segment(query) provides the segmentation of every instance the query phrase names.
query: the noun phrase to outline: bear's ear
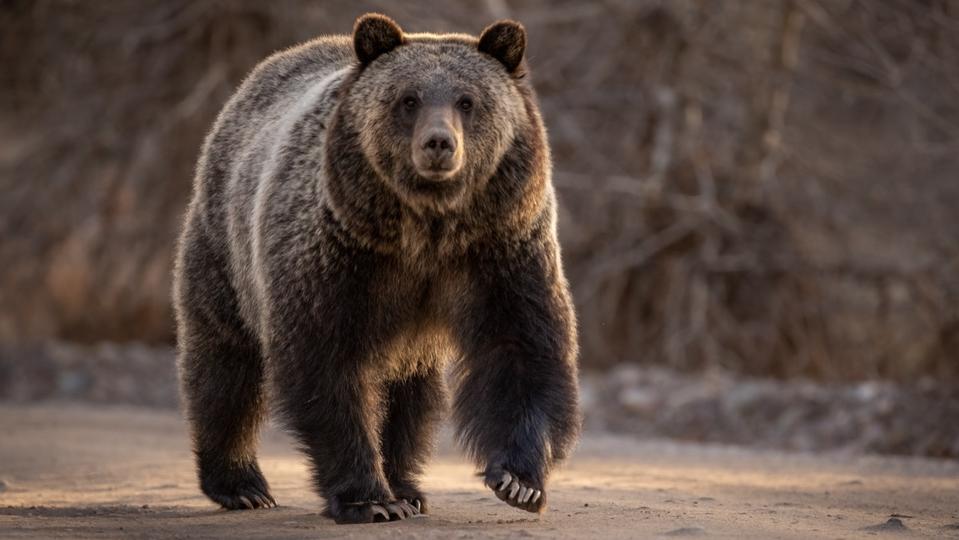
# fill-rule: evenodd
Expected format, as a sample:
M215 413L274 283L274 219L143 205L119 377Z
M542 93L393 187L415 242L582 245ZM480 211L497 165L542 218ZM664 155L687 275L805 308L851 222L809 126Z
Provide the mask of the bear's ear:
M358 18L354 26L353 38L355 53L361 64L365 66L381 55L391 51L405 42L403 31L395 21L385 15L369 13Z
M515 73L521 65L526 47L526 30L520 23L509 20L504 20L495 23L487 27L482 33L479 40L478 50L495 58L504 65L509 73Z

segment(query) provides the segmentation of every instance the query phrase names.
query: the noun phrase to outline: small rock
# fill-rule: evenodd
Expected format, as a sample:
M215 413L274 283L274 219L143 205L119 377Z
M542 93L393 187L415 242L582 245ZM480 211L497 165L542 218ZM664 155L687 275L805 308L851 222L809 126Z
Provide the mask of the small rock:
M76 371L67 371L60 374L58 380L58 385L60 392L70 396L76 396L81 394L92 385L89 374Z
M901 519L893 517L887 520L886 522L876 525L865 527L861 530L877 532L904 532L909 530L902 521Z
M3 492L7 490L9 485L8 484L6 481L2 480L0 480L0 492Z
M621 406L629 412L641 414L655 412L657 404L657 400L653 393L641 388L626 388L620 392L618 399Z
M678 537L681 536L696 536L705 535L706 533L704 529L700 527L683 527L663 533L666 536Z
M855 396L862 402L866 402L866 403L874 401L880 393L881 387L878 383L872 382L862 382L853 390Z

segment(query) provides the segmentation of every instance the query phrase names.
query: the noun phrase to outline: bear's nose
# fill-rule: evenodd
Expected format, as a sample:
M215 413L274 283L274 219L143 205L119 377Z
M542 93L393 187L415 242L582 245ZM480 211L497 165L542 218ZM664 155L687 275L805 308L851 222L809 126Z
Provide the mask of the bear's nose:
M453 154L456 149L456 143L451 134L444 132L433 132L426 137L422 148L432 159L441 159Z

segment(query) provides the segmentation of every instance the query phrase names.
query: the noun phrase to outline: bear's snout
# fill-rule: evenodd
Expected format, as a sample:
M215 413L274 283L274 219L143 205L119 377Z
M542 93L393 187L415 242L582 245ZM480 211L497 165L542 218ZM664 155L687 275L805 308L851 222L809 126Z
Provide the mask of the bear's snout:
M438 107L431 110L424 111L414 130L412 150L413 156L413 161L418 173L425 178L432 180L445 180L456 174L461 167L463 154L461 146L462 137L458 119L452 110L445 108Z
M422 151L426 153L427 157L435 161L444 160L451 156L455 153L456 144L455 140L449 132L443 131L436 131L427 135L422 147Z

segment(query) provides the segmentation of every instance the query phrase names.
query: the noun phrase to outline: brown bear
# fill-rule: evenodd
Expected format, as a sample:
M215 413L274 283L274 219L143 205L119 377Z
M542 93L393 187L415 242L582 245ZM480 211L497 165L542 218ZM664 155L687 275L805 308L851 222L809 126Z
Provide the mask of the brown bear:
M466 35L406 34L386 16L369 14L356 21L353 36L322 37L268 58L254 70L221 112L204 145L178 251L174 292L178 326L178 363L202 492L227 509L271 507L276 504L255 458L258 429L270 400L310 460L315 487L327 503L326 512L338 522L367 522L405 518L428 510L418 481L446 404L444 368L449 363L457 437L499 499L530 512L544 511L549 469L569 454L579 429L575 319L557 245L555 201L546 135L524 60L526 33L520 24L506 20L487 27L479 38Z

